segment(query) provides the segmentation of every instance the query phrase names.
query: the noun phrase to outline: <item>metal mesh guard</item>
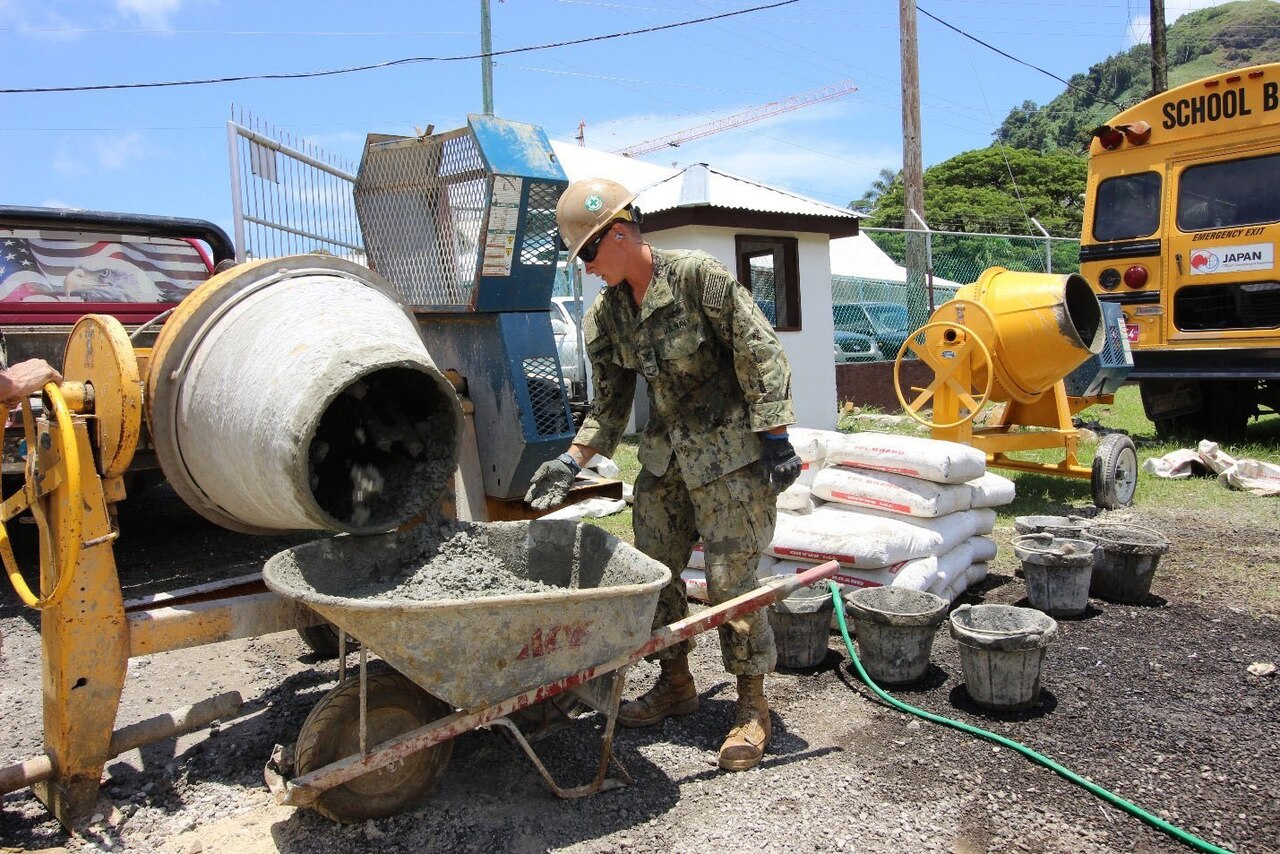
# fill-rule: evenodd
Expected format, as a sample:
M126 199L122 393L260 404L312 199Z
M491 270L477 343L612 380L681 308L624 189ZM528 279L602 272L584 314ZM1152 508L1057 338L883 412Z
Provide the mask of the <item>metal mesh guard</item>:
M569 419L564 402L558 366L554 359L545 357L523 359L523 370L531 405L535 429L539 436L559 435L569 431Z
M410 304L419 307L468 305L476 282L482 231L490 192L489 177L476 141L467 130L424 139L401 140L367 147L354 191L356 206L370 259L375 269L393 283Z
M519 264L545 266L555 264L559 257L558 228L555 218L555 209L563 189L562 185L538 181L531 181L529 187L527 213L519 259Z

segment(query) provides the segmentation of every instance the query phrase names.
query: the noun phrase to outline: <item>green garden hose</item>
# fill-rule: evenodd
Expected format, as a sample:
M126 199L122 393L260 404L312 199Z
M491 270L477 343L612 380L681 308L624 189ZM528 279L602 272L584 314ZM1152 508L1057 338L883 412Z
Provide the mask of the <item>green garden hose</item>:
M916 708L892 697L875 684L863 667L855 651L847 626L839 586L833 582L828 582L835 607L835 611L843 640L859 676L879 698L893 707L931 722L959 730L1009 748L1050 769L1062 777L1195 849L1213 854L1233 854L1229 850L1212 844L1171 824L1107 790L1089 781L1054 761L1019 743L998 734Z

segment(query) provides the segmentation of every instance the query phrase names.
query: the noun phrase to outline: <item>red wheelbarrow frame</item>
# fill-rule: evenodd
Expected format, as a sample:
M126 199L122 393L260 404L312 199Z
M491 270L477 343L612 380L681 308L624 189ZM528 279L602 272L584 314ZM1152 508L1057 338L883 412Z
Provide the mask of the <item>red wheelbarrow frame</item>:
M289 750L278 746L264 772L266 783L278 804L309 807L326 791L477 728L493 724L502 726L512 734L554 793L563 798L578 798L632 782L630 776L612 754L612 743L626 668L647 656L787 597L797 589L828 579L840 567L836 561L828 561L802 573L765 584L745 594L655 630L646 643L634 651L473 712L460 711L290 780L285 776L293 770ZM595 780L582 786L563 788L556 783L516 725L507 718L511 714L580 687L591 680L613 674L607 698L579 697L608 716L602 743L600 765ZM619 768L622 778L606 778L611 761Z

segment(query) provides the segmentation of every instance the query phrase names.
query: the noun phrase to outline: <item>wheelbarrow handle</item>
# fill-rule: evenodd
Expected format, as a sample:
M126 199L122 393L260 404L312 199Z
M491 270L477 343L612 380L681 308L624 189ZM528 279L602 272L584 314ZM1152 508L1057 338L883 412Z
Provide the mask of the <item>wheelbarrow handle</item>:
M839 569L839 563L833 560L816 566L792 577L779 576L755 589L718 605L712 606L682 620L656 629L647 643L633 654L635 660L671 646L741 616L758 610L788 596L798 589L827 579Z

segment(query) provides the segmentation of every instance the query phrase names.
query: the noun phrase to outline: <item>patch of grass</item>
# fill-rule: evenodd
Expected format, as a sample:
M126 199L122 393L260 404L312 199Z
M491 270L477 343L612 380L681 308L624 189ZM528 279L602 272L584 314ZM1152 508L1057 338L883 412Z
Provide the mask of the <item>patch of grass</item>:
M619 468L618 478L628 484L633 486L641 467L638 458L639 435L632 434L623 437L612 456L612 460ZM609 533L630 544L634 544L633 521L632 509L629 505L622 511L607 517L586 519L584 521L602 528Z

